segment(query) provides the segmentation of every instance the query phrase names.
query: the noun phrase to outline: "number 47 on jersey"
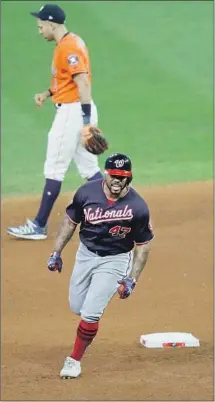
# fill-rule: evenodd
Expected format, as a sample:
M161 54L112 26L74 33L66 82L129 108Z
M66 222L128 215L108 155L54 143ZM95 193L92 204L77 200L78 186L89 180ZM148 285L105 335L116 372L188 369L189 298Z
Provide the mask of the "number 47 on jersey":
M113 236L118 236L122 238L125 238L127 234L131 231L131 228L119 226L120 225L117 225L113 227L109 230L109 233L113 234L111 235Z

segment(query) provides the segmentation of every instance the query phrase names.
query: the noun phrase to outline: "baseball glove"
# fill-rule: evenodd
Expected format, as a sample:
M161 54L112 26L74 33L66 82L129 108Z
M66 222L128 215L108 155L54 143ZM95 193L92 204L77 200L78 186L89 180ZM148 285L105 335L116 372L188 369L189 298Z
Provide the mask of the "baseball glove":
M105 152L108 148L108 143L104 136L102 134L101 130L94 126L88 125L83 127L82 132L82 143L86 150L91 153L95 155L99 155Z

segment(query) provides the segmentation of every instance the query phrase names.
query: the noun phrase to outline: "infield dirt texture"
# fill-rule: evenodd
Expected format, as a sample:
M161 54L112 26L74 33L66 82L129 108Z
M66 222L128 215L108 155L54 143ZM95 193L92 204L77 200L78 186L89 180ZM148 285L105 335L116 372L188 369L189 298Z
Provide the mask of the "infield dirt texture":
M213 393L213 3L208 1L172 1L60 2L67 13L68 28L84 37L90 49L93 71L93 94L99 108L100 125L110 142L110 153L115 151L127 153L133 161L134 178L133 185L144 197L150 207L155 234L149 261L132 296L126 300L120 300L115 296L102 317L99 333L83 360L83 374L78 380L60 381L59 374L64 359L71 351L79 319L70 311L68 303L68 286L78 244L78 233L63 252L64 266L61 274L49 272L46 265L61 219L74 191L82 182L73 168L69 171L60 196L50 218L48 240L38 242L28 242L12 240L6 233L7 226L24 223L26 217L33 218L39 205L39 194L43 187L43 166L48 131L55 111L49 103L41 111L34 106L33 94L46 88L49 83L53 45L42 40L37 33L36 22L29 14L44 4L34 1L2 1L2 214L1 219L2 241L2 379L1 400L75 401L80 400L120 400L213 401ZM164 350L146 349L139 344L140 334L167 331L190 332L200 339L200 348L189 348ZM100 166L109 152L100 158Z

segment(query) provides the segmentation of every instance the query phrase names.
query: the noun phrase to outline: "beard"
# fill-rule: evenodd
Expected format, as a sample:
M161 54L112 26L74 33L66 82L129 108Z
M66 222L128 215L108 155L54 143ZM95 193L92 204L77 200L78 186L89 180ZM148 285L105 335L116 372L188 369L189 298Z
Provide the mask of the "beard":
M112 196L117 197L119 197L122 192L125 188L126 186L127 188L127 180L124 184L121 182L114 182L114 180L110 183L106 182L106 184Z

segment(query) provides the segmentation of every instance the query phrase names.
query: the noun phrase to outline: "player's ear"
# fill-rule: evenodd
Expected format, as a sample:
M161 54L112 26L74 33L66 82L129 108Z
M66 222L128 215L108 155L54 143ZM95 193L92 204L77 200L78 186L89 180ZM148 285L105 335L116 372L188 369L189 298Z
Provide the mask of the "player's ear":
M131 182L133 178L132 175L131 177L127 177L127 184L128 186Z
M51 22L50 20L49 24L51 28L52 32L53 31L56 29L57 25L55 22Z
M108 176L109 175L105 172L107 171L104 171L104 179L107 180Z

